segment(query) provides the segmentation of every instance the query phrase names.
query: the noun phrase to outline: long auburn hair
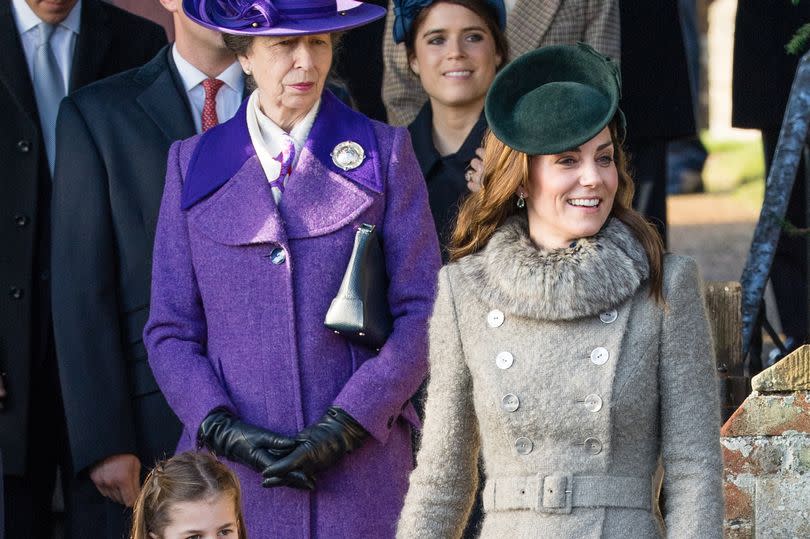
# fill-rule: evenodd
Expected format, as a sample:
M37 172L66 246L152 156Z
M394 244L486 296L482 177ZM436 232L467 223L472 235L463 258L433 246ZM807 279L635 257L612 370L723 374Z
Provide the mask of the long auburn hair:
M238 530L237 539L248 539L241 508L241 490L236 474L208 453L185 452L157 464L147 476L133 509L133 524L130 539L150 539L150 532L160 538L172 520L172 508L178 503L204 501L222 495L231 497L235 506Z
M487 243L496 230L511 216L525 211L516 206L516 193L520 187L529 189L529 155L509 147L497 138L491 131L487 131L484 141L484 168L482 188L468 197L459 210L449 249L451 260L456 260L481 250ZM663 265L664 245L656 229L639 213L632 208L634 183L628 169L627 157L618 138L616 118L608 124L614 147L614 159L619 179L617 191L610 214L628 226L645 250L650 265L650 295L657 301L663 303Z

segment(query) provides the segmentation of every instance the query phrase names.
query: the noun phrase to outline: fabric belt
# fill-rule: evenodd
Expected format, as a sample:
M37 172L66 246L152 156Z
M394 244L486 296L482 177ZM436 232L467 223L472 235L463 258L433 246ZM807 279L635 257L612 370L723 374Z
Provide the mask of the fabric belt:
M613 476L575 476L563 472L520 477L493 478L486 482L483 492L484 511L504 511L528 509L543 513L562 514L569 514L573 507L619 507L651 510L651 478Z

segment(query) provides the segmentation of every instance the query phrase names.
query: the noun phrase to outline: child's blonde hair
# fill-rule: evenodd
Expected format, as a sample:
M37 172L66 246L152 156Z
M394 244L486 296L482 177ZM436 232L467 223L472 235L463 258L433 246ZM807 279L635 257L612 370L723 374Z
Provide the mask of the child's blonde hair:
M178 503L204 501L222 495L232 496L237 518L238 532L238 539L247 539L241 507L241 491L237 477L229 468L207 453L185 452L158 463L148 475L136 501L133 511L133 524L130 539L150 539L150 532L160 537L170 523L172 507Z

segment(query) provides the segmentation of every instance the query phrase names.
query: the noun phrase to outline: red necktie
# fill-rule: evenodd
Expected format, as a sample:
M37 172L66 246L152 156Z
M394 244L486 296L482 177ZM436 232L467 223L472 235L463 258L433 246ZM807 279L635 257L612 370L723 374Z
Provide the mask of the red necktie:
M202 132L206 131L219 123L216 110L216 95L224 83L223 81L212 78L208 78L202 82L205 93L205 98L202 113Z

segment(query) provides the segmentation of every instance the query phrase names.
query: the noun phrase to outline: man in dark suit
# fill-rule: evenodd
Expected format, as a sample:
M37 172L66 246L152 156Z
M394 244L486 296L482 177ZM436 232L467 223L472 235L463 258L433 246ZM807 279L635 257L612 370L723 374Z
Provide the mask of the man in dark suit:
M627 119L627 137L625 145L630 155L630 168L636 183L636 199L633 203L656 225L666 243L666 156L667 146L673 139L694 136L696 131L683 38L679 22L678 3L671 0L652 1L624 1L620 3L621 21L621 51L622 94L621 107Z
M219 35L194 23L183 13L180 0L160 0L173 17L176 43L163 49L146 65L98 82L72 94L61 103L57 131L58 146L53 201L53 238L52 257L54 326L71 451L82 505L78 510L93 517L83 519L93 527L73 535L120 538L126 526L124 506L133 505L144 472L159 459L172 454L180 435L180 425L155 383L141 338L149 307L153 239L163 188L169 147L173 141L190 137L211 125L210 109L221 122L231 117L239 107L244 91L242 69Z
M766 168L766 172L770 170L799 57L786 53L785 46L799 26L810 21L810 2L805 0L794 6L789 0L739 0L737 9L734 42L732 101L732 122L735 127L761 130ZM784 231L779 236L770 276L782 326L789 350L808 341L808 280L807 237L787 235ZM806 179L807 161L802 158L787 206L785 219L801 229L807 226Z
M49 215L55 119L59 101L66 93L98 79L146 62L166 41L161 27L96 0L64 0L58 2L39 0L7 0L0 3L0 113L3 127L0 131L0 313L0 405L0 448L3 454L7 538L51 537L51 505L58 461L65 460L64 421L53 345L49 285Z

